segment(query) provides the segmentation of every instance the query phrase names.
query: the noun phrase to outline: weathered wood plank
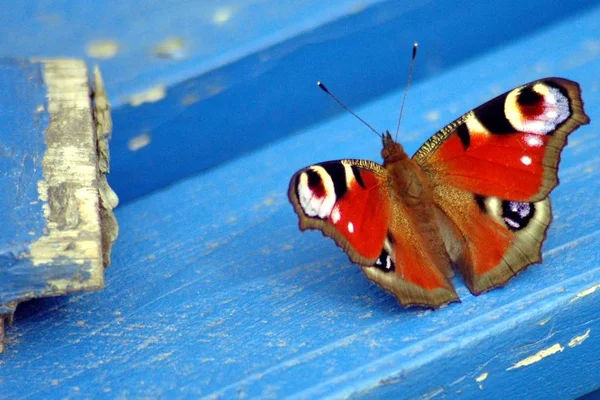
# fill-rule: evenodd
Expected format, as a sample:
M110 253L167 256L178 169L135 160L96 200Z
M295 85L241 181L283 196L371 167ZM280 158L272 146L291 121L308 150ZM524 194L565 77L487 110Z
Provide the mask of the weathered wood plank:
M0 134L0 144L2 148L2 189L4 194L0 200L0 216L4 226L0 241L0 319L10 318L16 303L36 297L53 296L85 290L96 290L103 287L104 266L108 264L109 249L114 237L110 215L115 202L105 179L106 166L101 167L99 160L108 154L99 155L97 130L104 141L110 127L110 115L103 92L101 79L97 80L99 90L97 97L98 107L103 107L103 113L94 109L86 64L78 60L49 60L31 62L6 60L0 63L0 74L3 84L0 100L0 119L3 128ZM94 119L102 113L104 119ZM106 193L101 202L100 193Z
M600 8L462 65L412 87L400 136L408 152L415 151L426 138L446 122L504 90L542 76L557 75L580 81L591 124L575 132L565 150L560 172L561 184L552 195L554 217L544 249L544 263L531 267L505 287L477 297L470 295L458 277L454 282L463 302L435 311L402 311L392 297L370 283L336 246L316 232L302 234L286 197L287 181L298 168L318 161L346 157L379 159L380 142L350 115L320 124L245 157L126 205L117 212L123 230L116 244L105 291L88 295L48 299L24 305L8 338L19 346L10 346L0 360L0 383L6 396L23 397L107 397L311 398L318 397L527 398L572 398L597 388L600 382L600 267L599 241L600 149L597 123L600 119L600 53L595 40L600 22ZM401 91L356 110L378 129L395 126ZM332 100L321 94L312 107L325 107ZM25 382L22 371L33 371Z

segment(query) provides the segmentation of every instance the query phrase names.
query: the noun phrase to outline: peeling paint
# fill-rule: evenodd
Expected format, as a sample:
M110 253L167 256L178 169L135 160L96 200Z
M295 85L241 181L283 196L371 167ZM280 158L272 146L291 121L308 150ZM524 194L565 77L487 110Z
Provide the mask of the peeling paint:
M131 105L135 107L145 103L153 103L163 99L166 95L166 89L163 85L159 85L142 92L137 93L129 97L126 101Z
M139 135L132 138L128 141L128 149L132 151L136 151L147 146L151 142L151 138L149 134L147 133L143 133Z
M486 372L482 373L482 374L475 378L475 380L478 384L479 389L482 390L483 390L483 382L487 379L488 375L488 373Z
M576 294L574 298L570 301L571 303L589 295L593 293L598 289L600 289L600 284L597 284L580 292Z
M119 47L117 42L110 40L105 40L103 41L96 41L88 43L86 47L86 52L89 57L101 59L109 59L114 57L118 53Z
M569 341L568 346L568 347L572 348L579 345L585 341L590 335L591 329L589 329L583 334L575 337Z
M478 383L482 382L486 380L489 374L486 372L484 372L476 378L475 379Z
M221 25L225 23L230 20L233 14L233 8L229 7L223 7L218 9L217 9L213 15L212 20L215 25Z
M524 359L518 362L512 366L506 369L507 371L531 365L538 362L547 357L562 351L564 350L564 347L559 344L561 343L557 343L552 346L548 348L541 350L535 354Z

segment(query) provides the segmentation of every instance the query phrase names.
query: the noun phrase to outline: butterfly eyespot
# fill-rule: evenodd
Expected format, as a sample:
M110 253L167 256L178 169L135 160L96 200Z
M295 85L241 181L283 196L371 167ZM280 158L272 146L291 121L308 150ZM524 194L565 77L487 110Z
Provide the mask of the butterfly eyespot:
M566 94L559 88L543 83L536 83L509 92L505 101L505 113L506 117L515 130L526 133L538 135L548 135L555 131L559 125L568 119L571 114L569 100Z
M300 173L297 180L297 196L299 204L306 215L310 217L318 217L324 219L328 218L331 214L336 201L336 195L333 182L330 176L324 168L319 166L313 166Z
M515 231L523 229L527 226L535 214L535 204L533 203L509 201L502 201L502 217L507 227L511 230Z
M395 271L395 265L388 253L385 249L383 249L379 257L372 266L384 272L391 272Z

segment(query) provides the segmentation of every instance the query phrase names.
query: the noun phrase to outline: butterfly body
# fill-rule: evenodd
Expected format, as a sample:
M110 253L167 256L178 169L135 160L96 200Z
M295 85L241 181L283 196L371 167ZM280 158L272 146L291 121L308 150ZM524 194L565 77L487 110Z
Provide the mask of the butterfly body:
M347 160L331 161L306 167L292 177L288 194L300 221L300 229L317 229L333 239L363 271L367 277L394 294L403 306L417 305L435 308L459 300L450 280L455 265L472 292L478 294L502 285L528 265L541 261L540 251L551 217L549 193L558 183L557 172L560 155L568 134L589 121L583 110L579 86L574 82L559 78L546 78L514 89L464 115L434 135L411 158L387 131L383 136L382 165L367 160Z

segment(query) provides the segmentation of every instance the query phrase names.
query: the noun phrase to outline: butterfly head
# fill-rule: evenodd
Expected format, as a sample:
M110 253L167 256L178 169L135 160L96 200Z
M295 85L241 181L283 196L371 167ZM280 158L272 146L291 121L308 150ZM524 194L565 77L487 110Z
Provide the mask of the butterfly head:
M381 154L384 160L384 164L388 164L406 159L409 157L404 150L401 144L395 141L388 130L382 136L383 148Z

